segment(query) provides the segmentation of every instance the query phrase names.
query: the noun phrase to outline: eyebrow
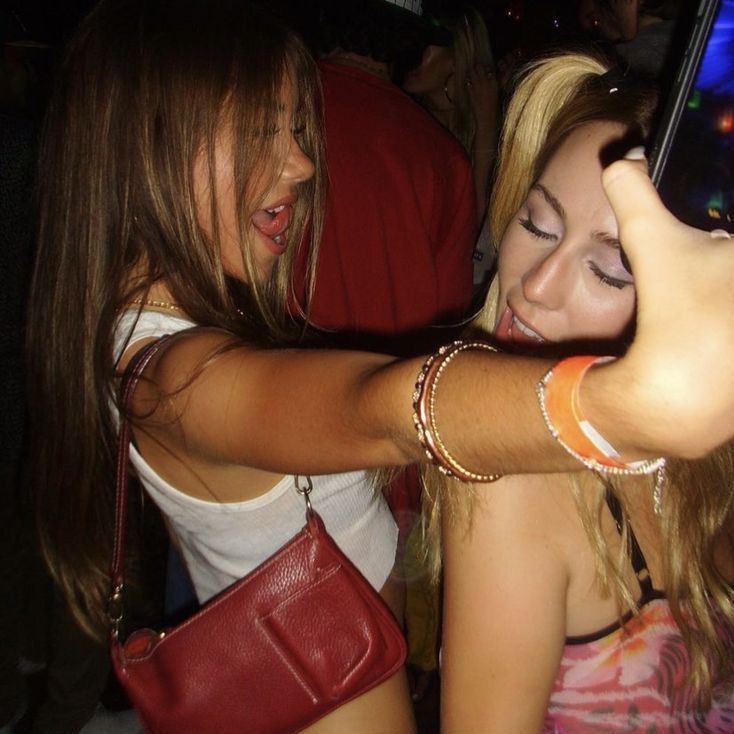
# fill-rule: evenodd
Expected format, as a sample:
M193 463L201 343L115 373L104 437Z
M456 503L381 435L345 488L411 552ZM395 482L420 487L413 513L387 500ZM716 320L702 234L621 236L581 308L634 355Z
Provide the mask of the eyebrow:
M559 199L555 196L541 183L535 183L532 188L540 192L546 201L563 220L567 218L565 210ZM592 234L593 239L612 248L619 249L622 247L619 239L603 231L594 231Z
M533 190L537 190L542 194L546 201L562 219L566 219L566 213L564 208L559 200L543 185L539 183L535 183L532 188Z

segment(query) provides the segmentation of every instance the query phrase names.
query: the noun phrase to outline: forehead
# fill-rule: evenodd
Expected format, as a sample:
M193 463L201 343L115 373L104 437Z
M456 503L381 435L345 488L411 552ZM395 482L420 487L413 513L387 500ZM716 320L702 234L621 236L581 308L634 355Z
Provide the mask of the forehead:
M549 160L538 181L542 186L550 191L562 204L568 213L581 212L588 214L602 210L611 210L602 186L601 176L603 168L601 152L608 146L624 137L624 127L618 123L606 122L595 122L586 124L573 131L563 142Z
M567 187L580 188L582 182L596 181L601 187L602 152L606 148L624 137L625 128L621 124L612 122L592 122L581 126L568 135L549 160L540 177L541 182L550 178Z

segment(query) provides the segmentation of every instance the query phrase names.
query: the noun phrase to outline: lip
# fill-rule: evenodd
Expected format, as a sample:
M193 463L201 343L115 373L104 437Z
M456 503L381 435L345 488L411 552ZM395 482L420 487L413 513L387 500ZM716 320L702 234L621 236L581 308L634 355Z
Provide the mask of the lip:
M276 255L282 254L287 248L288 243L285 235L292 219L293 207L297 200L297 196L288 196L273 203L269 203L252 215L251 221L254 228L266 246Z
M517 316L517 315L509 305L506 306L500 318L495 329L495 336L497 340L509 343L539 345L549 341L539 331L526 321Z

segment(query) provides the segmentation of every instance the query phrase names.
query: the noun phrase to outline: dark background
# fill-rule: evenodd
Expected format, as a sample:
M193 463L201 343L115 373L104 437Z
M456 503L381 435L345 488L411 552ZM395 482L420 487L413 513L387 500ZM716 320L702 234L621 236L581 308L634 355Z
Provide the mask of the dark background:
M95 0L5 0L0 9L0 31L4 54L0 60L0 112L36 118L41 115L56 61L65 41L73 31L80 19L93 7ZM519 47L526 56L547 46L571 40L580 33L576 21L576 0L475 0L471 3L483 14L490 34L495 59L499 59L509 51ZM311 42L316 36L319 19L319 0L269 0L268 7L275 9ZM457 5L453 0L424 0L423 7L428 11Z

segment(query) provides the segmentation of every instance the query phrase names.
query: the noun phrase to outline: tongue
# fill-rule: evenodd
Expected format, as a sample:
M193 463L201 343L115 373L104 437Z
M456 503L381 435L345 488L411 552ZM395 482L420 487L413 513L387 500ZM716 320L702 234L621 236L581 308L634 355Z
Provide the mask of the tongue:
M271 237L280 233L284 230L287 225L289 216L289 207L284 207L279 213L274 216L266 210L258 210L252 217L252 221L255 227L264 234Z

